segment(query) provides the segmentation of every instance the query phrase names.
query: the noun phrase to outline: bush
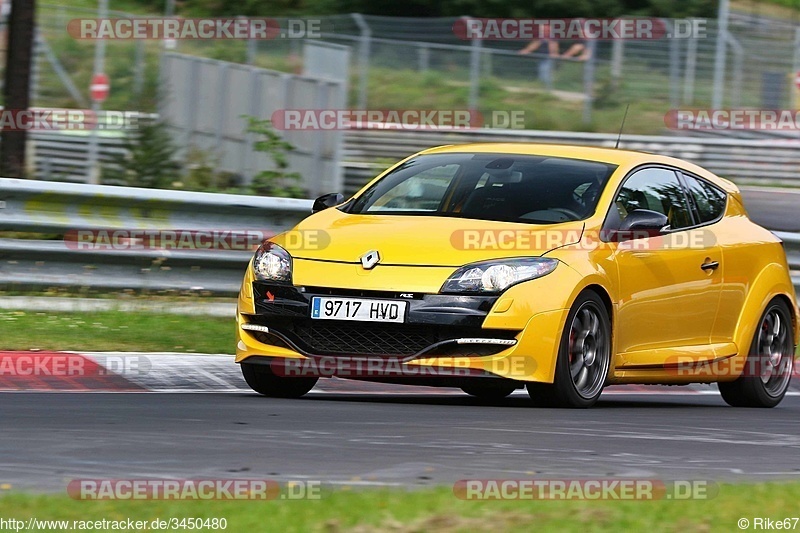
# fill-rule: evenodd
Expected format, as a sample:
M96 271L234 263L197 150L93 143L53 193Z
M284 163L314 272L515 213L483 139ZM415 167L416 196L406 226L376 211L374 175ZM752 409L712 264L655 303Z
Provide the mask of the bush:
M248 122L247 132L256 134L261 137L253 143L254 149L268 155L275 165L275 170L263 170L255 176L250 187L253 193L265 196L271 196L301 198L307 197L307 193L300 185L302 178L298 172L288 172L288 153L294 150L294 146L283 140L273 127L270 120L263 120L249 116L245 118Z
M123 147L126 153L115 156L111 165L106 167L104 171L103 181L107 183L150 188L170 188L180 177L181 164L175 159L177 149L174 144L165 124L161 122L142 124L134 133L127 137Z

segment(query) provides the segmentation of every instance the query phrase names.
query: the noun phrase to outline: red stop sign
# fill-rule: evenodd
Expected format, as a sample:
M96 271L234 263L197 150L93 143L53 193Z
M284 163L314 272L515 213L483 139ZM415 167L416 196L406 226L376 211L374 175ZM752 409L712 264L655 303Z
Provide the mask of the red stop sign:
M105 101L109 93L110 83L108 76L102 73L94 75L91 81L90 88L90 94L92 101L100 103Z

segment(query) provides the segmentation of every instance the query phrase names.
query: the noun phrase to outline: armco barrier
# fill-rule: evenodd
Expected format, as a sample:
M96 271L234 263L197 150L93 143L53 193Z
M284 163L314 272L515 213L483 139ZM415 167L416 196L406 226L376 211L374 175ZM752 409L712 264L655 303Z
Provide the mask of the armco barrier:
M229 295L236 293L252 251L211 249L169 250L153 249L131 250L97 249L82 250L66 244L63 239L47 239L47 235L62 235L79 230L168 230L252 232L268 235L289 229L310 213L311 200L303 200L75 184L0 178L0 230L39 233L43 238L37 240L8 238L0 239L0 289L42 287L88 287L96 289L195 292ZM800 271L800 234L776 233L784 241L792 269ZM800 273L795 278L795 285L800 288Z
M68 234L81 230L174 230L232 232L238 234L274 234L290 228L310 213L311 201L307 200L76 184L0 178L0 231L40 232L43 236ZM252 251L243 250L156 250L81 250L60 240L0 239L0 287L7 289L27 287L83 287L118 290L127 289L161 291L202 291L218 294L235 294Z
M312 202L308 200L137 188L0 178L0 230L25 231L65 231L71 229L106 229L113 228L136 229L223 229L234 230L263 229L282 230L290 228L298 221L309 214Z

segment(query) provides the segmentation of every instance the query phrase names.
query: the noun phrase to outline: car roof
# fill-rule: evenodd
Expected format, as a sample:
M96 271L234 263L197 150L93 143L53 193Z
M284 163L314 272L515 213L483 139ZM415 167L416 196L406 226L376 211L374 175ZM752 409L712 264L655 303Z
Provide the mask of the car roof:
M650 163L661 164L677 167L704 178L731 193L738 193L739 191L735 184L708 171L692 163L676 158L638 151L590 146L530 143L472 143L465 144L441 146L428 149L419 153L426 154L451 153L502 153L526 155L534 155L580 159L611 164L621 167L625 172L637 166Z

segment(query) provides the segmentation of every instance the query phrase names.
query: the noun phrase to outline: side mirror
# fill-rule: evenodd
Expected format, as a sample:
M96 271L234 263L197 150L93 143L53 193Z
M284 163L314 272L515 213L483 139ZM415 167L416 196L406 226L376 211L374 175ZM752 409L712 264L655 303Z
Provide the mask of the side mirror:
M626 240L634 238L651 237L660 235L665 231L669 229L669 219L663 214L655 211L644 209L637 209L633 211L623 220L617 233L617 240Z
M340 204L345 200L344 196L340 193L329 193L319 197L315 199L311 210L312 214L335 206Z

